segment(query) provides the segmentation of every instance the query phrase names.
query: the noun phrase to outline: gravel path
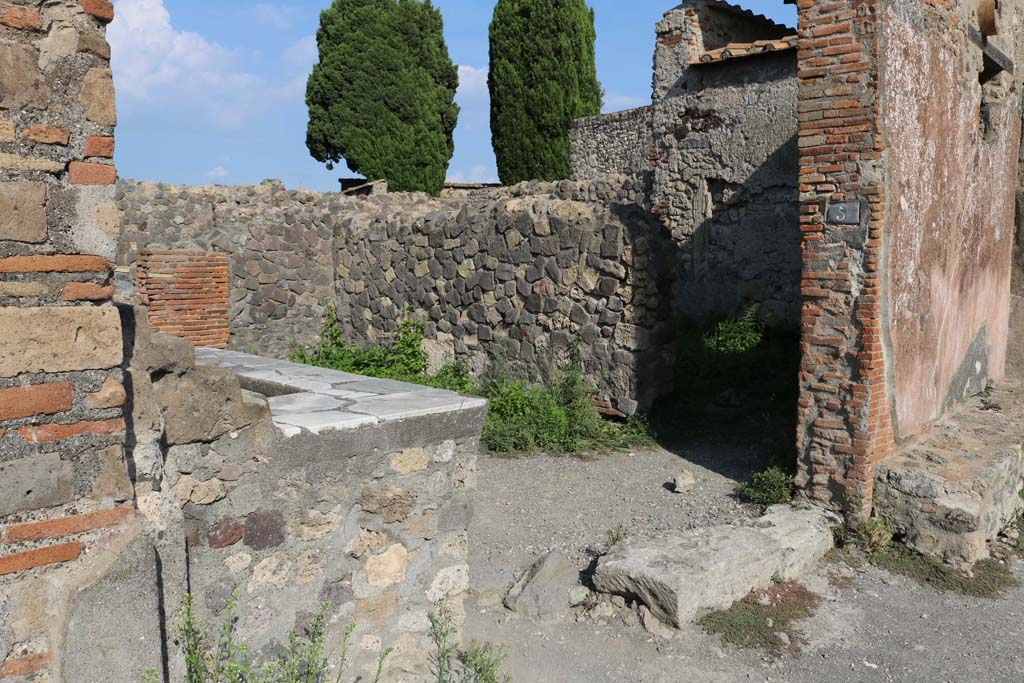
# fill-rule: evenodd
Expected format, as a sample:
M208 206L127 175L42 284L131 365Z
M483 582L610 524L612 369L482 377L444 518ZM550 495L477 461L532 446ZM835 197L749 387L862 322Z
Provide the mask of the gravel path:
M559 550L583 569L593 560L593 552L604 548L610 532L619 531L630 536L643 536L674 528L691 528L720 524L758 514L755 508L739 503L732 494L737 483L733 476L743 476L757 459L757 452L745 449L720 450L696 449L690 456L696 461L715 460L719 471L700 467L667 450L655 449L629 454L600 455L588 459L544 457L513 459L482 458L476 508L470 531L470 561L473 572L473 589L482 604L497 604L518 573L548 551ZM686 494L673 493L670 483L683 468L691 470L698 483Z
M621 524L625 534L650 534L666 528L683 528L723 523L754 513L730 496L736 479L745 477L759 457L753 449L695 449L687 458L662 450L599 457L591 460L546 458L482 461L477 512L471 528L471 598L467 603L467 637L506 644L510 657L505 668L515 682L616 683L731 683L737 681L769 681L779 683L1019 683L1024 679L1024 588L1017 588L995 601L938 592L870 566L852 569L843 564L824 563L804 584L824 599L816 615L801 626L806 642L801 653L770 661L762 652L734 649L691 625L668 641L649 635L624 609L597 620L569 612L548 622L533 622L506 611L499 602L514 576L547 550L560 549L583 567L591 560L590 549L602 547L609 530ZM673 494L665 486L684 466L694 473L699 483L691 494ZM1024 566L1017 564L1014 572L1024 580Z

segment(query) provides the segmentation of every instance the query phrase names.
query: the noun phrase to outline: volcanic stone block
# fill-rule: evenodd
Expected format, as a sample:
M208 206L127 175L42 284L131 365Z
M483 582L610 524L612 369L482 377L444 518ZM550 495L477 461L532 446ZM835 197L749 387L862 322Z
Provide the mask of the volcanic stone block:
M74 598L66 633L65 649L63 657L64 680L70 683L91 683L102 680L130 681L139 680L147 670L161 671L162 640L160 623L161 613L158 579L158 561L155 549L149 541L140 535L119 553L106 574L90 585L80 590Z
M0 43L0 109L46 108L47 104L48 91L38 67L38 50L31 46L9 43Z
M10 377L29 372L60 372L90 369L105 369L120 365L122 358L121 325L117 309L111 306L97 307L25 308L0 308L0 329L5 330L0 340L0 376Z
M46 185L41 182L10 182L0 184L0 240L36 243L45 241L47 233L45 201L46 197Z

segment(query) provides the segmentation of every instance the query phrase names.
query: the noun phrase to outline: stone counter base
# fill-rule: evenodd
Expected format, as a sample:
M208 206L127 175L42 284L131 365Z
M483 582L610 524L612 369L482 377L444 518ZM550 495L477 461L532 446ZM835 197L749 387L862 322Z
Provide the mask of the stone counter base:
M328 646L336 649L348 624L356 622L350 666L371 678L381 649L396 648L386 663L386 681L414 681L429 678L429 613L444 603L461 626L463 593L468 589L467 532L469 505L467 490L474 486L479 438L486 412L486 401L399 382L388 382L236 353L203 349L196 355L201 367L215 364L238 371L244 387L255 377L270 381L272 425L230 436L202 457L179 463L176 490L193 489L184 506L190 580L200 613L210 620L236 590L239 595L238 637L269 659L286 644L290 630L303 628L324 602L329 604ZM335 389L358 384L361 391Z
M1012 521L1024 505L1020 493L1024 485L1024 387L1016 382L1000 388L984 399L979 398L932 427L928 433L906 446L902 452L879 465L875 483L875 514L888 522L911 548L958 566L969 566L989 556L987 545Z

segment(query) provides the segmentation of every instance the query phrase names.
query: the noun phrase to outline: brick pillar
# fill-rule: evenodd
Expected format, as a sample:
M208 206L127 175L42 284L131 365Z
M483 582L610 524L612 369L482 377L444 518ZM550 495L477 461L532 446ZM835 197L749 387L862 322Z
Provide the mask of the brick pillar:
M80 582L134 516L133 494L124 457L125 390L122 384L122 332L117 309L111 303L111 261L117 237L117 213L114 203L113 135L116 118L105 28L114 11L107 0L0 0L0 678L29 676L60 680L63 606Z
M171 334L187 339L193 346L226 349L230 338L229 320L230 266L227 255L186 250L142 250L139 255L136 268L136 284L138 300L148 309L148 321L153 331Z
M873 464L891 453L894 444L887 387L882 315L882 267L885 219L885 192L882 169L883 145L879 119L879 47L876 29L880 0L840 0L826 3L798 0L800 39L799 64L799 141L801 152L801 225L803 240L801 396L798 435L800 470L797 483L807 497L828 507L845 511L854 520L865 517L871 510ZM861 211L858 222L849 220L854 205Z

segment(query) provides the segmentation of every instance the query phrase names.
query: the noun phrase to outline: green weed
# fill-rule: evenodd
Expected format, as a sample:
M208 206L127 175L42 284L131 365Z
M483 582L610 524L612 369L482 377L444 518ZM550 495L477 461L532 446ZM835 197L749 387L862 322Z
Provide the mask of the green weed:
M422 347L424 328L423 323L410 319L400 323L390 345L366 347L345 343L335 307L328 305L319 342L314 348L297 350L290 355L292 361L370 376L405 381L487 398L490 406L482 437L484 446L496 453L530 453L543 451L557 454L576 453L594 449L626 450L652 442L650 427L643 419L633 418L621 425L607 421L598 414L592 400L593 392L583 378L582 367L577 356L559 372L551 385L542 386L511 379L500 367L492 371L490 378L479 384L470 375L466 366L457 362L446 365L433 375L427 372L427 359Z
M737 488L737 493L744 501L764 506L768 506L787 503L793 500L794 492L794 477L781 468L773 466L761 472L754 474L749 484L742 485Z
M606 550L610 550L624 540L626 536L624 527L621 523L606 532L606 542L605 546Z
M700 619L698 623L706 632L720 635L725 642L738 647L763 649L773 656L779 656L785 651L797 651L802 640L800 631L794 627L797 622L812 616L819 603L819 598L805 588L795 583L778 583L766 590L753 592L727 610L712 613Z
M501 668L507 656L503 648L487 643L482 644L473 641L467 649L461 650L456 643L456 631L451 614L447 606L442 605L437 612L428 615L430 626L430 635L435 647L430 659L430 668L434 683L509 683L509 677L501 673Z
M973 597L986 598L996 598L1002 595L1005 591L1018 585L1007 563L992 559L981 560L973 567L973 577L961 573L937 559L925 556L899 543L894 543L870 556L871 562L877 566L892 573L905 576L942 592L954 592Z
M326 649L326 633L329 605L325 604L304 630L304 636L295 631L290 634L287 650L273 662L257 662L246 644L239 642L235 631L237 599L237 591L220 614L220 625L214 635L197 618L193 596L185 595L174 633L184 652L186 665L186 683L342 683L348 662L348 656L355 624L350 624L343 633L338 655L337 672L330 676L330 656ZM450 611L442 605L437 614L428 615L431 626L430 635L436 647L429 664L436 683L509 683L509 678L500 672L507 655L503 648L487 643L472 643L463 651L457 646L455 629ZM381 683L385 664L393 652L393 648L386 648L378 655L373 683ZM142 675L141 683L156 683L158 675L151 670Z
M424 323L410 318L400 322L391 343L387 345L362 346L345 342L336 308L330 303L326 308L318 344L311 349L297 349L290 354L291 361L368 376L408 382L464 393L472 392L475 385L465 364L454 362L446 365L433 375L429 374L427 356L422 347L424 336Z
M237 599L236 591L220 614L221 622L216 634L210 634L196 616L193 595L185 596L175 629L175 634L184 651L186 667L186 683L328 683L329 661L325 646L328 605L324 605L307 627L305 637L294 631L290 634L287 650L276 661L266 662L257 661L246 644L238 642L235 630ZM340 683L343 679L351 635L355 627L353 623L344 633L337 673L333 683ZM390 653L385 650L380 663Z

